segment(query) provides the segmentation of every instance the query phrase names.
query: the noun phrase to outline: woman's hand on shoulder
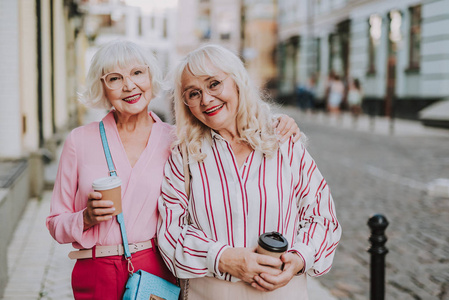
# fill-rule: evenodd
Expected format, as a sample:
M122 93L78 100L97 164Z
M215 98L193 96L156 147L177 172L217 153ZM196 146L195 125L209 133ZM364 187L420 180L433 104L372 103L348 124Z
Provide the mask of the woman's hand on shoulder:
M228 273L233 276L238 278L247 283L254 283L254 278L262 273L275 277L281 273L280 267L282 263L280 259L265 255L257 254L255 251L256 248L227 248L220 257L219 266L219 271L223 273Z
M98 192L90 192L88 196L87 206L83 213L84 228L83 229L84 231L103 221L107 221L112 219L112 215L116 209L113 206L113 202L109 200L102 200L102 194Z
M293 142L297 142L300 138L301 137L301 133L299 128L295 120L292 118L284 114L281 114L276 120L273 125L275 129L279 139L281 143L283 143L289 139L292 135L292 137Z
M304 269L304 262L301 256L294 252L287 252L282 255L281 259L284 264L284 267L281 273L277 275L273 275L268 273L262 273L258 276L255 277L255 282L251 284L255 288L262 291L272 291L284 286L288 284L293 277Z

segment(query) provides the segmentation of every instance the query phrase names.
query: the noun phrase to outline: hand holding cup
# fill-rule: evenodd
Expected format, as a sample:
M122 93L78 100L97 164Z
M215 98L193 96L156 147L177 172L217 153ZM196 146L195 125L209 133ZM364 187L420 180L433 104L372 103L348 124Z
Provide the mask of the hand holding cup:
M288 242L283 235L277 232L273 231L274 232L268 232L263 234L259 236L258 242L258 246L256 251L257 253L272 256L278 258L280 258L282 255L288 248Z
M119 177L107 177L103 178L100 178L94 181L92 186L95 191L90 193L89 192L87 206L83 213L84 227L84 231L99 223L105 221L112 219L112 216L116 215L122 212L121 201L121 181Z
M257 253L268 255L281 259L283 263L281 267L282 272L274 276L272 274L262 273L254 277L255 282L251 284L255 288L261 291L272 291L288 284L294 275L295 276L304 266L304 262L298 254L291 252L286 252L288 248L288 242L280 233L272 231L262 234L259 238L258 242Z

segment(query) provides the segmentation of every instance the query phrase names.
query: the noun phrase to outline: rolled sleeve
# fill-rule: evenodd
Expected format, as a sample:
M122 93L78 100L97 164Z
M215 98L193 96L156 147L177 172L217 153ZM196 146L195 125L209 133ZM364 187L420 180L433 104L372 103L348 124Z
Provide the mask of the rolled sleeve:
M230 247L222 243L217 242L212 246L210 248L207 255L207 265L209 272L215 274L217 278L224 279L225 274L220 272L219 269L219 261L221 256L226 248Z

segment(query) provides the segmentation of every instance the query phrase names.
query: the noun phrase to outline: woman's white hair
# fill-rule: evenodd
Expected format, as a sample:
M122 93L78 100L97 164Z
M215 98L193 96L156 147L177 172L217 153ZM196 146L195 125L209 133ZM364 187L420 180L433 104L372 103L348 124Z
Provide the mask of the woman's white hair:
M248 143L250 147L263 153L267 156L271 156L279 147L277 138L272 125L272 116L270 110L270 106L263 100L258 88L252 82L247 71L239 57L222 46L214 45L205 45L189 53L180 63L174 71L173 77L174 83L174 104L176 119L177 140L174 145L186 144L188 149L189 155L193 160L202 161L206 156L201 150L203 138L210 138L210 128L205 125L196 119L184 103L182 97L182 75L187 72L194 76L215 76L217 68L222 71L232 78L238 91L239 99L236 120L237 129L240 141Z
M91 63L86 79L86 88L85 92L81 94L80 101L89 107L110 109L111 105L105 96L104 87L100 77L112 71L117 67L124 68L134 64L139 65L149 65L152 94L153 98L158 94L162 84L162 75L158 64L154 56L149 50L145 51L143 48L132 42L123 40L117 40L108 43L100 47L93 57Z

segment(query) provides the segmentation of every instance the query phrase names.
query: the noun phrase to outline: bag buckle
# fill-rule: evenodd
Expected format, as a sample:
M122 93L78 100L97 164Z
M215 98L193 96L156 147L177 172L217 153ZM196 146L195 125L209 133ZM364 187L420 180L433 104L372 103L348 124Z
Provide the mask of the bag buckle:
M128 263L128 268L129 276L131 277L133 275L134 271L134 267L131 260L131 257L127 257L126 259Z
M137 244L133 243L132 243L128 245L130 250L130 253L135 253L139 251L139 248Z

